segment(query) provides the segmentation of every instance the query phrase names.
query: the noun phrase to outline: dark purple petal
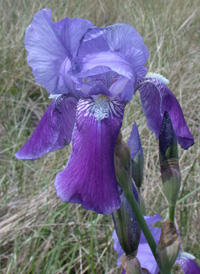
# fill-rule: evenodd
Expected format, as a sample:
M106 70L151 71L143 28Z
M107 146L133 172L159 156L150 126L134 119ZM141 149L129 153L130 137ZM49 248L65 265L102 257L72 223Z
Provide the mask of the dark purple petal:
M51 19L51 10L44 9L35 14L32 23L27 27L25 38L25 47L28 53L28 64L32 67L34 76L36 81L44 86L48 92L54 94L69 93L72 85L68 85L69 77L68 72L71 68L71 59L77 52L79 41L88 28L93 26L90 21L76 18L72 19L66 18L54 24Z
M47 153L57 150L58 148L62 148L70 143L73 129L75 121L75 117L77 102L77 100L72 97L65 98L67 97L63 95L53 100L45 112L38 125L29 140L25 144L15 155L18 159L27 160L34 160L42 156Z
M183 149L187 149L194 144L194 140L186 124L182 110L176 98L169 88L166 85L155 78L145 78L140 85L139 89L143 111L146 117L148 127L154 132L157 139L160 132L162 121L163 116L165 111L169 113L173 126L175 132L179 143Z
M93 99L83 100L79 100L77 108L75 127L73 133L72 142L73 148L68 162L66 168L57 175L55 181L55 185L57 192L57 194L64 202L79 203L86 209L94 210L96 213L111 214L113 210L120 207L120 199L119 195L118 184L115 173L114 162L114 150L116 142L122 123L124 108L124 104L117 99L110 101L109 97L103 96L94 101Z
M101 95L99 94L103 95L110 96L111 94L108 88L104 85L100 83L94 85L90 88L89 93L89 95Z
M182 269L184 273L185 274L200 274L200 268L194 260L193 262L194 257L189 254L184 252L180 252L180 256L177 258L176 263L180 264L179 265ZM193 257L192 259L189 257Z

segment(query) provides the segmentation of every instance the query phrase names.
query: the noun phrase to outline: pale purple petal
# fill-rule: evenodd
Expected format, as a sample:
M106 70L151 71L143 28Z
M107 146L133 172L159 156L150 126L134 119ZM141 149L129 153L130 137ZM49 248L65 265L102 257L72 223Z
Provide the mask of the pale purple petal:
M139 87L141 100L143 110L146 117L148 127L154 132L157 139L160 132L162 121L163 116L165 111L169 113L173 126L175 132L179 143L183 149L187 149L194 144L193 136L191 134L186 124L182 110L176 98L169 88L162 83L158 80L154 78L145 78Z
M75 127L73 133L72 142L73 148L68 162L66 168L57 175L55 181L55 185L57 192L57 194L64 202L79 203L86 209L94 210L96 213L111 214L113 210L120 207L120 199L119 195L118 184L115 173L114 162L114 150L116 142L122 123L124 108L124 104L120 101L116 99L111 101L108 97L103 96L95 101L93 99L83 100L79 100L77 108Z
M144 216L146 222L148 226L156 222L162 221L162 218L158 213L152 216ZM159 239L158 240L159 242Z
M88 70L92 72L92 69L100 67L107 67L111 69L113 71L127 78L133 82L135 85L135 73L134 69L129 62L124 59L121 56L114 53L110 51L106 52L91 53L82 58L82 74L79 75L84 75Z
M148 58L149 54L148 50L144 43L142 38L135 29L131 25L121 23L117 23L106 28L94 28L86 33L80 47L78 54L81 58L87 55L97 55L100 53L106 52L109 53L117 58L122 57L121 62L119 66L124 62L125 64L127 61L132 68L136 70L136 75L138 71L134 68L138 68L141 80L145 76L145 72L141 73L142 69ZM116 67L114 63L112 67L112 60L110 66L108 60L105 61L112 70ZM86 63L86 60L82 60L83 64L82 65ZM99 62L95 65L98 66Z
M197 264L193 259L195 258L189 254L184 252L180 252L179 256L176 261L182 269L184 274L200 274L200 268Z
M123 87L123 92L119 84L122 94L121 97L123 101L130 101L133 95L136 82L140 81L146 74L147 70L144 65L148 58L148 50L145 45L141 36L137 32L137 31L127 24L115 24L106 28L94 28L87 32L82 39L78 53L78 59L77 61L79 73L79 77L88 77L97 74L105 72L108 68L119 75L124 77L129 80L126 84L126 88Z
M58 36L62 42L65 48L68 50L69 58L72 59L76 57L78 48L79 48L80 42L80 41L85 33L91 28L93 28L93 26L92 22L86 19L78 18L74 18L72 19L68 18L64 18L64 19L55 23L53 23L54 29L55 29Z
M92 27L92 23L90 21L76 18L72 19L66 18L54 24L51 19L51 10L44 9L35 14L32 23L27 27L25 38L25 47L28 53L28 64L32 67L34 76L36 81L44 86L49 93L56 94L67 93L71 92L72 85L68 83L69 78L68 73L71 68L71 59L77 52L79 41L88 28Z
M137 257L140 262L142 268L147 269L151 274L155 274L159 273L159 269L155 259L149 246L143 233L141 233L141 235L140 244L139 244ZM158 214L153 215L155 216L144 216L144 217L156 243L157 245L159 241L161 233L161 229L157 227L153 227L151 224L162 220L161 216Z
M70 143L73 129L75 122L75 116L76 110L77 100L72 97L65 98L67 97L64 94L57 99L53 100L45 112L38 125L29 140L25 144L15 155L18 159L27 160L34 160L42 156L47 153L57 150L58 148L62 148L66 145Z
M112 237L114 242L113 247L116 253L117 252L118 254L117 265L121 265L120 258L122 255L123 253L124 255L124 251L121 246L118 239L117 234L115 229L113 232L113 233Z
M112 96L120 96L121 100L125 102L129 102L132 98L134 93L134 86L132 82L128 79L124 77L121 77L113 83L110 89Z

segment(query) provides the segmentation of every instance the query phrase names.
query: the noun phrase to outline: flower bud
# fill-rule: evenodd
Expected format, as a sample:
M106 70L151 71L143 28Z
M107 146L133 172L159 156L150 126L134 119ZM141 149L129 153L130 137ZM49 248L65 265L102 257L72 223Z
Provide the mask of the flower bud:
M114 222L115 228L119 242L122 248L127 256L131 256L134 254L138 247L140 239L141 231L140 227L130 206L123 192L122 192L120 196L121 201L121 205L120 209L113 211L112 216ZM132 190L136 200L139 204L139 200L137 190L133 183L132 186Z
M130 149L132 164L132 177L137 187L140 188L142 184L143 180L143 176L144 160L143 151L142 147L138 130L137 125L138 124L134 123L128 142Z
M174 223L168 220L167 220L162 223L161 230L161 236L158 244L156 249L157 261L158 265L160 269L160 272L164 274L171 273L171 270L175 262L179 252L180 247L180 243L179 236L176 230Z
M163 183L163 191L168 201L168 203L170 207L174 207L176 204L180 188L181 180L181 172L180 174L178 155L177 140L176 135L174 131L170 117L167 111L165 111L163 118L161 129L159 137L160 164L161 170L161 175Z
M124 191L131 192L132 190L132 183L131 174L132 166L131 162L130 151L129 147L122 139L121 131L116 142L114 157L115 167L116 176L119 183L119 184L123 190Z
M124 269L126 270L126 274L142 274L142 271L141 266L139 260L135 257L129 257L124 254L123 254L120 259L121 262ZM137 252L133 255L136 256Z

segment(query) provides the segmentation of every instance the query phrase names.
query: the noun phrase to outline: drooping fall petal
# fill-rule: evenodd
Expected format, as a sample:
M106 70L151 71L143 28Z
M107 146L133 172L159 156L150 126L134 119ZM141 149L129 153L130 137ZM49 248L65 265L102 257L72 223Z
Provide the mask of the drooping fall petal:
M58 148L62 148L70 143L73 129L75 122L75 118L77 102L76 98L70 97L66 97L65 95L61 95L61 96L53 100L45 112L38 125L32 135L29 139L24 145L15 155L18 159L27 160L34 160L50 152L57 150Z
M163 116L165 111L168 111L169 114L179 143L183 149L187 149L194 144L194 139L187 126L181 107L176 98L169 88L162 82L155 78L144 78L144 80L140 83L139 88L142 106L144 114L145 114L148 127L155 133L157 139L160 132L162 121Z
M55 181L55 185L57 192L57 194L64 202L79 203L86 209L92 210L98 213L109 214L115 209L120 207L119 188L115 173L114 162L114 151L115 145L122 123L124 108L124 104L117 99L110 101L109 97L103 96L94 101L93 99L84 100L80 100L77 107L76 122L73 133L72 142L73 147L72 152L68 161L66 168L57 175Z

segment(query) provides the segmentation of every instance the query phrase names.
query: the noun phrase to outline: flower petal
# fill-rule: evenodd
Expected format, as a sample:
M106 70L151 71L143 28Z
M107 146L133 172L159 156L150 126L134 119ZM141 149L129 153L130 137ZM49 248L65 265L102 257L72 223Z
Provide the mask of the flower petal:
M74 55L76 55L79 41L88 28L93 26L90 21L76 18L72 19L66 18L54 24L51 19L51 10L44 9L35 14L32 23L27 27L25 38L25 47L28 53L28 64L32 67L34 76L36 81L44 86L49 93L55 94L68 93L70 88L67 86L66 79L66 75L71 67L71 60Z
M113 53L116 58L121 57L122 63L127 61L132 68L143 66L146 62L148 58L149 54L148 50L144 43L142 38L135 29L131 26L127 24L119 23L115 24L105 28L94 28L86 33L82 41L78 54L81 58L87 55L96 55L101 52L106 52L111 54ZM146 75L144 74L140 76L143 78ZM86 60L82 60L84 64ZM97 67L100 64L96 64Z
M119 195L118 184L115 173L114 162L114 150L116 142L122 123L124 108L124 104L120 101L116 99L109 102L109 97L103 96L94 101L93 99L83 100L79 100L77 108L75 129L74 127L72 142L73 148L68 162L66 168L57 175L54 183L57 191L57 194L64 202L79 203L86 209L94 210L96 213L111 214L114 209L118 209L120 206L120 199Z
M164 84L155 78L145 78L140 84L139 88L141 100L143 111L146 117L148 127L154 132L157 139L160 132L162 121L163 116L165 111L169 113L173 126L175 132L179 143L183 149L187 149L194 144L194 140L186 124L182 110L176 98L169 88Z
M189 254L184 252L180 252L180 254L176 261L182 269L184 273L185 274L200 274L200 268L197 264L197 263L192 260L194 259L190 257L194 257Z
M156 261L149 246L143 233L141 233L141 237L137 255L137 257L141 264L141 267L148 270L150 274L155 274L159 273L159 269ZM151 224L162 220L161 216L158 214L153 215L155 216L144 216L144 217L156 243L157 244L158 244L160 237L161 233L161 229L157 227L153 227Z
M145 45L141 36L130 25L117 23L113 25L106 28L94 28L87 32L82 39L78 53L78 65L81 76L91 73L90 75L94 75L94 71L98 70L98 75L100 68L105 71L105 67L110 68L114 72L131 80L132 91L127 93L127 92L123 94L124 98L124 101L128 100L128 101L132 98L135 84L143 78L146 74L147 70L144 65L148 58L148 50Z
M128 79L124 77L121 77L113 83L110 89L112 96L120 96L121 100L125 102L129 102L132 98L134 93L134 86L132 82Z
M75 116L76 110L77 100L72 97L67 97L63 95L53 100L45 112L38 125L29 140L25 144L15 155L18 159L29 160L34 160L42 156L47 153L57 150L58 148L62 148L70 143L73 129L75 121Z

